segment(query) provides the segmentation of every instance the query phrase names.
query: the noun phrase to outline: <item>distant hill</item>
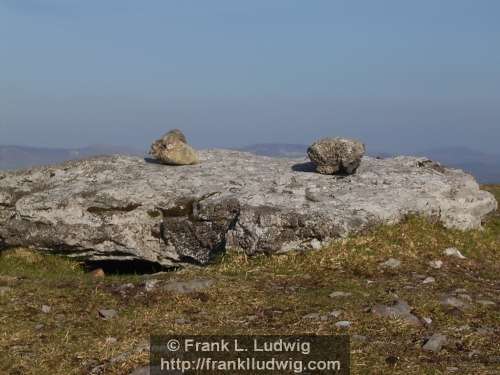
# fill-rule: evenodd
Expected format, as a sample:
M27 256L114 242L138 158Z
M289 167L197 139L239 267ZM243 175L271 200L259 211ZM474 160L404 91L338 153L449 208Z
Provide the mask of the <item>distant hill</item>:
M80 159L92 156L103 155L120 154L143 155L144 153L139 150L129 147L123 146L101 145L95 145L82 148L69 149L61 148L45 148L18 146L0 146L0 170L7 170L23 168L28 168L33 166L54 164L69 160Z

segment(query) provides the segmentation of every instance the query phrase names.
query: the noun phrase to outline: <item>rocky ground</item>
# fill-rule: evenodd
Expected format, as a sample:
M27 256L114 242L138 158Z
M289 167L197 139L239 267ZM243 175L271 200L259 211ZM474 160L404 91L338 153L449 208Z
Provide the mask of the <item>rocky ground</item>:
M22 249L1 252L0 262L0 374L128 374L148 363L147 345L149 333L224 334L351 334L352 366L353 374L448 374L498 374L500 370L500 211L488 217L484 231L454 231L419 218L411 218L395 226L382 226L366 233L338 241L328 247L306 253L297 252L271 257L263 255L252 257L230 253L205 268L189 267L178 271L145 275L88 273L83 265L54 255L43 255ZM486 187L500 199L500 186Z

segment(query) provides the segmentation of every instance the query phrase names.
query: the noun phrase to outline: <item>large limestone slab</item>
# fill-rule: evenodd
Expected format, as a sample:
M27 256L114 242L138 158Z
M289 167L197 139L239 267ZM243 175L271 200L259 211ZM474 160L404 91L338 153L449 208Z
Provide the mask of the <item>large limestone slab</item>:
M207 263L216 252L228 247L240 248L249 254L282 252L294 249L310 249L335 238L359 231L381 223L396 223L409 214L418 214L439 219L446 227L465 230L480 228L483 217L498 206L491 194L480 190L473 177L458 170L445 169L423 158L403 157L382 160L364 157L356 174L345 178L314 173L314 166L304 160L276 159L227 150L200 151L200 164L185 166L169 166L148 162L140 158L121 156L103 157L14 172L0 172L0 246L26 246L90 260L117 259L141 259L169 266L188 262Z

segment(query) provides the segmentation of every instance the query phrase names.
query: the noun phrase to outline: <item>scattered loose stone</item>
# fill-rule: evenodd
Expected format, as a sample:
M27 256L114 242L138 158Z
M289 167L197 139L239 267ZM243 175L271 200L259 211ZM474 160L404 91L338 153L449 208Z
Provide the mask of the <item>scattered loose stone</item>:
M466 259L466 257L462 255L460 251L456 248L448 248L444 250L444 254L447 256L451 256L456 257L460 259Z
M174 320L175 324L182 325L191 323L192 322L188 319L182 318L177 318Z
M423 345L422 349L425 351L439 352L446 343L448 338L444 335L437 333L433 335L432 335L427 342Z
M434 268L435 269L440 269L442 267L443 263L441 260L433 260L429 262L430 267Z
M353 174L357 169L365 152L365 148L364 144L356 140L340 138L324 138L310 145L307 151L310 160L315 164L317 172L323 174L334 174L338 173L345 174Z
M478 356L482 353L481 352L477 350L473 350L468 353L468 358L470 359L480 357Z
M321 249L322 245L321 247L321 242L319 240L315 239L314 238L311 242L311 248L315 250L317 250Z
M39 330L43 329L44 325L42 324L36 324L34 327L35 330L39 331Z
M302 319L309 320L319 320L321 316L320 315L319 313L310 313L302 317Z
M433 324L432 323L432 319L429 317L423 317L422 320L424 323L424 324L429 325Z
M435 278L433 277L427 277L421 282L424 284L434 283L435 282Z
M184 165L197 164L199 160L197 152L189 145L183 133L178 129L174 129L165 134L162 138L154 142L151 147L150 154L156 159L162 163L172 165Z
M381 264L382 267L387 268L396 269L400 267L401 263L401 261L394 258L389 258L389 259Z
M98 313L101 318L105 320L109 320L112 319L117 316L117 311L113 309L102 309L98 310Z
M98 268L89 272L89 275L93 277L94 278L100 278L105 277L105 273L103 269L102 268Z
M495 306L496 304L495 302L488 300L479 300L475 301L479 304L480 304L484 306Z
M339 328L345 329L350 328L352 323L349 321L338 321L340 322L336 322L335 325L338 329Z
M377 316L390 318L393 319L400 319L408 323L416 326L420 326L422 324L416 316L411 313L412 309L405 301L401 300L397 300L393 305L388 306L379 304L374 306L371 310L372 313Z
M329 296L329 297L334 298L344 297L348 297L352 295L353 294L349 292L337 291L336 292L332 292Z
M440 300L441 304L445 306L461 309L467 308L469 305L468 303L454 296L448 295L444 295Z
M188 281L170 281L166 283L163 287L164 290L176 293L183 294L187 294L204 290L208 288L213 285L214 281L209 279L193 279Z
M333 310L329 312L328 315L334 317L334 318L338 318L341 314L342 316L343 311L341 310Z
M157 279L150 279L145 282L145 288L146 292L151 292L156 288L160 281Z
M449 372L455 372L459 370L459 368L457 367L447 367L446 371L447 370Z
M46 314L50 313L51 309L51 307L47 305L42 305L41 309L43 313L47 313Z

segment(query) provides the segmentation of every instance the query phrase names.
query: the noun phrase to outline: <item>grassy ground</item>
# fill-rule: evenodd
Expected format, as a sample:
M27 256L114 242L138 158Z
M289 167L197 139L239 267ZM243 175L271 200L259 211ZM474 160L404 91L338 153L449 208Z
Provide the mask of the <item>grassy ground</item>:
M78 264L59 257L42 255L21 249L6 251L0 257L0 340L0 374L85 374L100 364L105 374L125 374L148 361L147 352L139 350L147 341L150 333L229 334L345 334L366 336L366 342L352 341L352 369L354 374L444 374L454 371L461 374L500 374L500 278L500 212L490 216L483 231L460 232L447 230L419 218L411 218L397 226L379 228L371 233L339 241L327 248L309 253L293 253L281 256L248 258L237 254L228 254L217 264L201 269L195 268L154 276L159 280L201 277L213 279L216 285L201 292L188 295L176 295L158 288L147 294L143 286L146 275L113 275L94 279ZM369 310L374 304L391 302L397 296L409 302L417 316L433 318L430 326L414 327L401 321L375 317ZM442 307L438 298L458 288L472 299L471 308L463 310ZM424 339L436 332L448 335L448 345L437 354L421 350ZM308 313L326 314L333 310L343 310L338 319L318 320L302 319ZM379 264L391 257L399 259L402 265L396 270L382 270ZM468 258L464 260L443 256L443 249L455 246ZM118 311L118 316L110 320L99 319L97 309L110 308ZM334 327L337 320L349 320L353 325L347 330ZM352 296L334 299L328 296L333 291L351 292ZM440 258L444 263L441 269L432 269L428 262ZM500 186L487 186L492 191L500 201ZM492 300L497 306L482 306L477 300ZM421 284L425 276L435 277L435 283ZM131 287L120 293L117 289L128 282ZM44 313L41 305L51 306L50 312Z

